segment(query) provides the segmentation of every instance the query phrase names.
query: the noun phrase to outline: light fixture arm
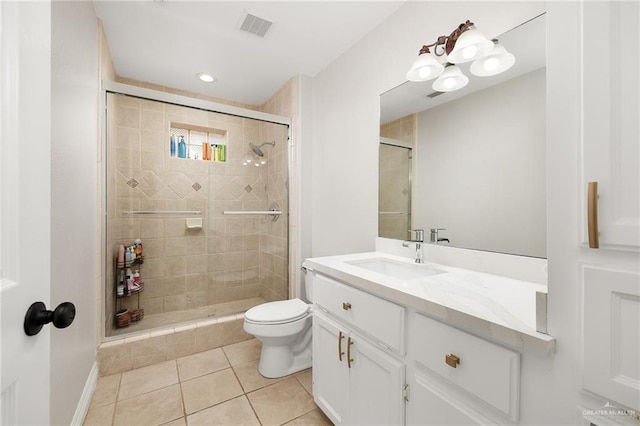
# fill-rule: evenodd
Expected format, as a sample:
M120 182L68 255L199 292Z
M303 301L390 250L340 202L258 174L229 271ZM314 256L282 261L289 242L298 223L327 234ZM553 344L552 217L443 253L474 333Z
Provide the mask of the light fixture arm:
M419 52L419 55L426 53L431 53L430 47L433 47L433 54L439 57L445 54L449 55L454 48L456 42L461 34L470 29L475 24L467 20L465 22L460 24L449 36L439 36L435 42L427 45L423 45Z

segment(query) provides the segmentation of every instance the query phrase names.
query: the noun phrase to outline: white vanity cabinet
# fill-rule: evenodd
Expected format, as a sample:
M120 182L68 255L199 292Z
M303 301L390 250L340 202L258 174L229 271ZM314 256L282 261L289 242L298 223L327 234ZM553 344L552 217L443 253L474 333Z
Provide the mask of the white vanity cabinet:
M307 274L307 279L312 279L314 307L313 334L313 399L334 424L371 425L375 424L394 425L484 425L489 424L516 425L520 419L520 353L466 332L426 315L411 304L372 289L368 292L367 282L336 273L335 280L330 271L315 271Z
M337 282L322 275L315 275L314 281L313 366L313 394L316 402L334 424L350 424L371 425L375 424L396 425L404 423L404 401L402 392L405 381L405 365L380 338L388 338L402 346L403 336L398 337L398 324L402 330L405 318L404 308ZM395 334L387 333L385 326L379 332L369 324L388 320L396 326ZM369 315L375 315L377 321L371 321ZM360 327L365 324L366 333Z

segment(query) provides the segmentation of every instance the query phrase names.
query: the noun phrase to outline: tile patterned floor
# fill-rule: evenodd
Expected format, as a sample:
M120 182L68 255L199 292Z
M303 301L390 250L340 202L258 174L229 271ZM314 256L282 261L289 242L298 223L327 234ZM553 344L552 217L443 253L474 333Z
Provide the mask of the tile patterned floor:
M101 377L98 381L84 425L88 426L147 425L296 425L332 425L315 404L312 397L311 370L306 370L280 379L266 379L258 373L257 368L260 352L260 342L254 339L115 375Z

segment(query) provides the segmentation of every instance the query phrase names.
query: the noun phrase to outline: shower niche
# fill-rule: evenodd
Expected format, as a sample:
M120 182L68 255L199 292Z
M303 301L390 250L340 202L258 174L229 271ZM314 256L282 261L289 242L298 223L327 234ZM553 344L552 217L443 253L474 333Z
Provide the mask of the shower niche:
M170 123L170 134L169 145L170 157L175 158L221 162L226 162L227 154L227 130L199 126L182 123Z
M260 303L288 299L289 243L289 125L272 120L264 120L107 92L105 162L106 219L105 264L105 337L110 338L145 330L172 327L178 324L236 315ZM144 247L144 290L119 300L116 285L118 279L112 256L120 246L129 244L136 239L142 239ZM113 324L116 310L139 304L144 309L144 319L119 329ZM179 157L179 143L184 138L183 158ZM273 204L278 206L278 220L274 221ZM252 143L261 149L257 152Z

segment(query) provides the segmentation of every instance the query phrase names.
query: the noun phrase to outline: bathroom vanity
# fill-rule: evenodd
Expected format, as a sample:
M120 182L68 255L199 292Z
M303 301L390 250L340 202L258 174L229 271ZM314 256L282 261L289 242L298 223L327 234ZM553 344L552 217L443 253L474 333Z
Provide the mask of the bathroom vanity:
M306 260L307 279L312 281L314 300L313 337L313 390L315 401L335 424L516 424L520 421L521 363L522 358L549 359L555 350L555 338L536 330L536 323L541 324L544 310L536 307L536 296L545 293L547 286L433 263L415 264L411 259L377 252L310 259Z

